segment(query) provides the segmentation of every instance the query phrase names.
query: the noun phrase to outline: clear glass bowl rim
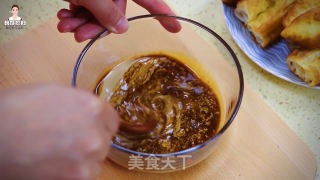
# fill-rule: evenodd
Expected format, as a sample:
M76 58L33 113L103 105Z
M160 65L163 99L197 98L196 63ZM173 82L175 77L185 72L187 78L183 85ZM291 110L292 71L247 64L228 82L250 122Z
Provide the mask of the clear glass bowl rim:
M199 27L206 31L217 39L218 39L221 44L227 49L232 57L236 67L238 73L240 86L238 94L238 97L236 105L230 117L227 122L217 134L210 139L204 143L198 145L184 150L172 153L162 154L158 154L144 153L131 150L118 145L111 142L111 146L114 148L130 154L143 156L148 157L151 155L155 157L167 157L188 154L201 148L213 142L224 133L226 129L230 126L239 110L243 98L244 86L244 81L243 74L240 63L237 57L234 52L224 39L215 32L206 26L194 20L178 16L165 14L147 14L145 15L140 15L128 18L129 22L140 19L163 17L174 18L181 21L187 22L194 25ZM80 54L77 60L73 70L71 84L72 87L76 87L76 82L78 70L81 64L83 58L86 53L94 42L99 39L102 34L108 33L108 29L104 29L104 30L97 34L93 39L89 41Z

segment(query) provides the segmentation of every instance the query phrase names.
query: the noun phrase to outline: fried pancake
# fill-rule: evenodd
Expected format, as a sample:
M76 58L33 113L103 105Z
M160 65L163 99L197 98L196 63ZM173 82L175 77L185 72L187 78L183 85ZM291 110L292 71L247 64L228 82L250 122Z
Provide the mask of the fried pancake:
M310 86L315 86L320 84L320 49L308 50L295 49L289 56L288 55L287 62L288 66L291 71L304 81Z
M286 27L290 25L296 18L310 10L317 7L320 7L320 0L297 0L290 8L287 14L284 18L282 23L284 27Z
M256 41L261 47L265 48L270 44L279 38L281 32L283 28L282 24L282 20L283 18L286 14L287 13L290 6L295 0L269 0L269 4L268 8L264 11L258 14L258 16L252 20L248 22L247 26L248 28L252 33Z
M273 1L267 0L240 0L237 4L237 6L235 10L235 16L241 21L246 24L250 21L254 20L257 16L268 8L272 2Z
M304 14L295 19L292 23L281 32L281 36L285 38L286 39L290 40L304 48L320 48L320 6L319 8L315 8L310 10Z

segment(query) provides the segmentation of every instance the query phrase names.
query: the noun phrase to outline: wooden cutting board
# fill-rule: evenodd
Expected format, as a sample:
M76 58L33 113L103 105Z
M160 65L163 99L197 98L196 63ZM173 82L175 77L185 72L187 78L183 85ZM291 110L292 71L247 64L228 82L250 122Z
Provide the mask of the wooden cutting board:
M164 174L150 174L133 172L114 164L107 160L102 168L100 179L129 179L238 179L314 179L316 172L316 161L313 154L310 150L302 141L261 99L246 86L242 105L238 114L233 123L223 136L217 150L205 160L199 164L184 171ZM74 40L71 34L59 34L56 28L58 20L54 18L9 42L0 46L0 89L12 87L20 84L46 82L52 82L66 85L70 85L72 70L77 57L86 43L77 44ZM140 8L129 3L129 16L141 14L147 13Z

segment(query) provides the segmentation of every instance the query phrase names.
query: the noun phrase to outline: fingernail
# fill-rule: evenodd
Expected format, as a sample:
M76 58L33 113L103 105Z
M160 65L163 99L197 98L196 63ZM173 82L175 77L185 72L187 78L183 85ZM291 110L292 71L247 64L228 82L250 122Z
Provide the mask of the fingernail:
M109 30L115 33L123 33L127 31L128 27L128 22L126 18L124 17L122 17L117 23L115 26L109 28Z

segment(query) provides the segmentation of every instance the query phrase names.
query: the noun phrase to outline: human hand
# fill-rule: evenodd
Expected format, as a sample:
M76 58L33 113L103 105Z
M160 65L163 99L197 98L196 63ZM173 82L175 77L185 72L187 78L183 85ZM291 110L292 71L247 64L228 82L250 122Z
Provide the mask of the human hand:
M0 93L0 112L1 116L0 125L0 179L89 179L93 178L97 175L100 163L105 159L109 148L109 144L112 137L116 132L118 128L119 118L117 112L109 105L101 101L89 93L83 91L55 85L30 85L6 90Z
M57 27L60 32L74 32L74 36L77 41L80 42L93 38L100 32L105 28L114 33L124 33L128 28L128 24L127 20L125 16L126 6L127 0L64 0L70 3L70 9L61 9L57 14L60 21ZM161 0L133 0L133 1L146 9L151 13L158 14L174 14L166 4ZM181 26L178 21L172 18L160 18L159 20L164 28L171 32L180 32Z

